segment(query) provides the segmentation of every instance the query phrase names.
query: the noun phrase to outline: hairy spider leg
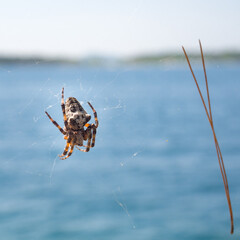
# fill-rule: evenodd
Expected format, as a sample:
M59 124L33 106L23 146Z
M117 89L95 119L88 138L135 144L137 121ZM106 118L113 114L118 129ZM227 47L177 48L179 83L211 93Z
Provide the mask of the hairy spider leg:
M93 130L92 136L92 140L91 147L94 147L95 145L95 140L96 132L96 128L94 124L92 124L92 132Z
M96 130L95 124L91 124L91 125L88 123L84 125L86 126L84 127L91 128L92 132L93 130L92 135L92 142L90 148L94 147L95 146ZM84 138L84 140L87 140L87 138ZM82 146L87 147L85 145Z
M99 124L97 116L97 113L93 106L92 106L90 102L88 102L88 103L92 110L94 114L95 122L95 124L92 124L91 127L93 132L92 135L92 140L91 147L94 147L95 145L96 128L97 128ZM87 127L90 125L88 124L84 125Z
M65 135L66 133L59 125L56 121L52 119L50 115L45 111L46 114L54 125L59 129L61 133Z
M97 114L95 110L91 104L92 103L88 102L89 106L91 107L94 114L95 122L95 127L97 128L99 123L98 122Z
M65 111L64 95L64 88L62 88L62 95L61 104L63 115L64 120L64 124L67 130L70 128L68 128L67 117Z
M74 149L75 143L75 141L72 141L71 146L70 144L71 147L69 152L67 156L63 157L61 157L61 160L64 160L71 156Z
M69 138L68 137L67 142L64 150L62 155L59 155L60 158L66 155L68 151L70 144L72 140L72 138L70 135Z
M84 133L84 139L88 140L87 144L86 149L82 150L85 152L88 152L90 150L92 137L92 131L91 130L92 126L90 125L86 130Z

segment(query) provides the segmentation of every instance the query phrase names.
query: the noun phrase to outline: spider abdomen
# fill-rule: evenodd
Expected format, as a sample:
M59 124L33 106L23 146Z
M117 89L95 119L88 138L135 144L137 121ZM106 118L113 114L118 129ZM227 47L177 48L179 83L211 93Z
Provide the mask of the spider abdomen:
M79 131L79 130L83 129L84 125L91 119L91 115L86 112L76 98L72 97L70 97L66 100L65 109L67 118L67 122L70 129L74 131Z

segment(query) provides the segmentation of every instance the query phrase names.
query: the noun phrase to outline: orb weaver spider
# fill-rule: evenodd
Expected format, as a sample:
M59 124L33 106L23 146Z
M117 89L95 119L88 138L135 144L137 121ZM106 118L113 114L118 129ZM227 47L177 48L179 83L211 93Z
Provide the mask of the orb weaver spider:
M52 117L45 111L46 114L54 125L57 127L64 136L64 139L67 140L65 148L62 154L63 155L59 155L60 159L64 160L71 156L72 153L75 146L79 150L83 152L87 152L95 146L96 130L99 124L98 122L97 113L89 101L88 103L92 110L94 115L95 120L95 124L86 123L91 120L91 115L86 112L75 97L69 97L64 104L64 88L62 88L62 94L61 105L63 114L64 124L63 130L56 121L52 119ZM87 141L87 145L83 145L83 141ZM85 147L85 149L78 148L80 147ZM70 146L70 151L68 150ZM83 128L86 127L86 129Z

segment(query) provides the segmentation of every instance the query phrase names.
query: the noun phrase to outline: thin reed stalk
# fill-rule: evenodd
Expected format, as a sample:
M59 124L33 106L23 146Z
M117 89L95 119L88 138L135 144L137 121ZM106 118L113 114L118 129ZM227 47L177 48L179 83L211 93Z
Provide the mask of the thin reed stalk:
M199 42L201 54L202 63L204 72L205 80L207 94L208 106L208 110L206 105L201 91L194 73L187 54L183 46L182 48L184 53L187 61L194 80L196 85L207 116L209 122L212 130L216 149L219 164L222 177L225 191L229 209L231 224L231 229L230 233L233 234L234 230L234 224L232 207L230 197L228 184L226 172L225 170L223 158L216 135L214 127L213 122L211 107L210 97L207 77L205 63L201 42L199 39Z

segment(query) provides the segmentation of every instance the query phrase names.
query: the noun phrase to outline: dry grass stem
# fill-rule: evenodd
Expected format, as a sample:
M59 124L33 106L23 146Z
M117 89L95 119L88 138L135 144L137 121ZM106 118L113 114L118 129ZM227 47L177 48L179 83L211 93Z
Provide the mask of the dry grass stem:
M221 173L223 180L226 196L228 204L231 222L231 234L233 234L234 230L233 212L232 209L230 197L228 184L227 177L224 165L222 154L219 146L214 128L212 114L211 107L209 90L205 64L203 52L202 47L200 40L199 40L202 62L204 72L206 87L208 103L208 110L205 103L202 93L200 89L196 78L192 68L187 54L183 46L182 48L184 53L196 85L203 104L209 122L212 130L215 143L216 150L219 164Z

